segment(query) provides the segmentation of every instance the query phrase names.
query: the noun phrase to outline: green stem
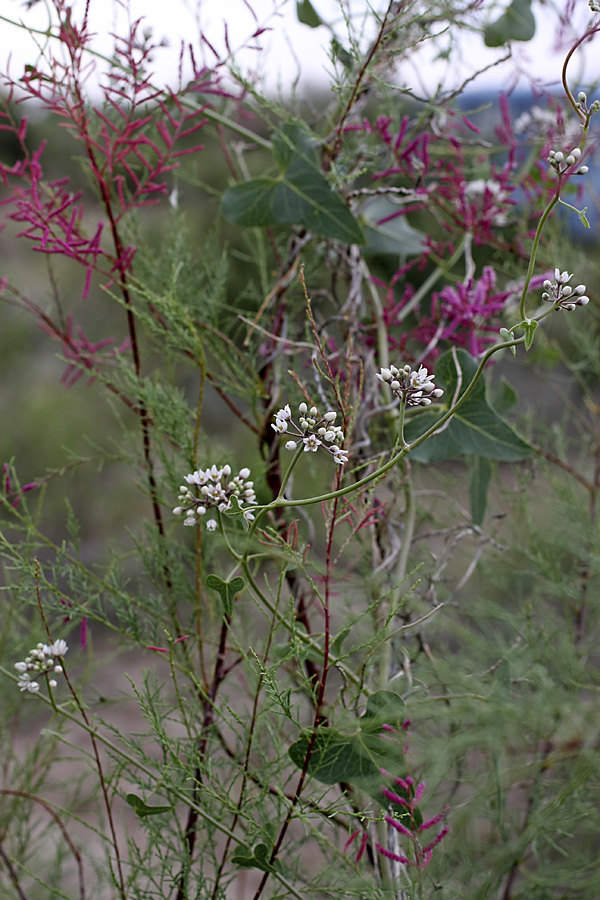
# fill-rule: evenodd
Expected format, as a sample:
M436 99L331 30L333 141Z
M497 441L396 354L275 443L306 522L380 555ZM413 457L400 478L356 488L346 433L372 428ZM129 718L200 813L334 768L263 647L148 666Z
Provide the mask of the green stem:
M534 239L525 280L522 292L520 304L519 315L522 320L526 320L525 309L525 304L530 282L533 276L537 253L543 228L553 208L559 202L561 182L559 181L555 194L545 209L538 223Z
M272 509L282 507L288 507L307 506L348 495L380 478L396 465L406 455L438 431L441 426L445 424L466 401L471 394L479 380L486 364L493 354L501 350L517 346L524 343L524 336L499 343L488 349L481 358L479 365L471 382L456 403L439 418L428 430L405 449L403 448L386 463L376 470L358 481L346 487L320 495L316 497L290 500L278 498L267 505L259 509L255 521L255 527L265 514ZM540 319L553 310L543 312Z

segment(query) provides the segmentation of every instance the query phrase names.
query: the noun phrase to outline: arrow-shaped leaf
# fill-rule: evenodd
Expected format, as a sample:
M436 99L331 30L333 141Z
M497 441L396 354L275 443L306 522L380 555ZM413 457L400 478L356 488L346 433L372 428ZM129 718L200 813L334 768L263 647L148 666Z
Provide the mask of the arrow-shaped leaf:
M301 123L292 121L285 124L274 136L272 141L273 153L281 174L277 178L267 177L255 178L227 190L223 196L222 205L224 215L233 223L251 227L281 224L301 225L318 234L347 243L364 243L362 230L343 201L332 189L321 171L311 135Z
M422 462L437 462L465 454L503 461L516 461L526 458L531 452L530 448L487 402L485 380L481 378L466 401L442 428L425 442L411 451L411 457ZM466 351L461 349L443 354L437 362L435 370L435 381L444 391L444 401L448 404L453 400L460 382L459 397L463 394L475 375L477 364ZM426 432L440 417L440 412L428 411L412 417L405 427L405 438L410 443Z
M225 614L229 619L233 614L233 604L235 596L244 588L244 579L238 576L229 581L225 581L216 575L212 574L207 576L206 581L206 585L211 589L215 590L219 593Z

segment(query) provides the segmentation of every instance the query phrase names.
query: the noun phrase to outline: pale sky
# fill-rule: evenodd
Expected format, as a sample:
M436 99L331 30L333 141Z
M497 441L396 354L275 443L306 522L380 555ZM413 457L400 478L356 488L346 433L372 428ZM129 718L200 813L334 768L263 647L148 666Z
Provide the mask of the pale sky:
M326 27L311 29L297 22L296 0L137 0L90 0L90 30L96 34L95 47L108 56L112 49L111 32L122 31L128 20L142 18L157 39L166 38L169 46L156 52L156 82L163 84L174 81L182 39L193 44L197 60L202 58L201 29L218 53L226 56L225 25L227 20L229 45L242 71L258 70L270 91L287 91L301 70L300 86L309 91L330 82L325 72L332 67L327 55L332 32ZM472 84L474 88L504 86L514 68L534 74L543 84L558 83L565 52L553 53L557 24L549 2L536 4L538 31L532 43L513 44L514 61L489 70ZM407 63L399 75L401 83L412 86L420 95L442 81L445 87L453 87L477 70L493 62L504 52L485 48L477 35L462 39L459 54L454 56L451 68L434 60L431 45L425 45L415 64ZM7 57L11 53L11 74L17 78L26 63L35 63L38 51L27 32L1 20L0 71L5 71ZM16 20L43 31L50 21L46 0L41 0L29 11L20 0L0 0L0 17ZM593 45L578 53L570 71L577 90L583 83L600 79L600 38L599 34ZM345 33L338 0L312 0L314 7L343 40ZM572 34L579 36L591 19L586 0L576 0L576 7L570 23ZM366 0L344 0L344 5L353 11L358 29L367 5ZM257 39L264 52L243 48L258 26L270 29ZM86 0L71 0L77 17L83 14ZM376 9L387 7L387 0L372 0ZM205 61L210 64L214 63L214 56L204 47ZM493 4L486 3L483 7L489 11ZM499 12L509 0L503 0Z

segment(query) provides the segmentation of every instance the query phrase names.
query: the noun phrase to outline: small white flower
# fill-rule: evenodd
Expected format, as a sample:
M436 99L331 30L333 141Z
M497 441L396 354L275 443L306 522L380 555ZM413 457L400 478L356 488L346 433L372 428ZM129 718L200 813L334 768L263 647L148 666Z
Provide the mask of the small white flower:
M189 516L184 520L183 525L186 526L194 526L196 523L196 518L193 516Z
M297 445L297 442L293 441L289 441L285 443L285 448L289 451L295 450Z
M26 672L28 667L26 663L21 661L14 664L14 668L20 673L24 673Z
M316 452L318 448L322 443L315 434L310 434L303 438L304 448L304 452L313 451L311 452Z
M55 657L56 656L64 656L68 650L68 646L65 640L59 639L54 642L51 646L51 649Z
M211 519L207 520L206 525L207 530L212 532L216 530L217 526L217 523L215 519Z

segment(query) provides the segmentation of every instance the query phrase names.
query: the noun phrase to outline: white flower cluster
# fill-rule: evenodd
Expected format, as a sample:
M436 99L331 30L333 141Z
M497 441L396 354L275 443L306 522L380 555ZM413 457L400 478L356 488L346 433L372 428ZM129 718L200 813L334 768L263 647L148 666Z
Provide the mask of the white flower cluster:
M62 657L66 654L68 647L65 640L59 639L48 645L41 643L31 650L25 660L13 664L19 674L18 683L19 690L34 693L38 692L40 686L36 678L51 672L58 674L63 671L62 666L57 662L57 658ZM57 686L56 679L49 679L49 685L53 688Z
M558 174L562 174L575 165L581 156L581 151L578 146L565 155L562 151L558 151L550 150L547 162ZM574 170L574 174L581 175L585 175L589 170L589 166L583 165Z
M348 452L339 446L345 438L341 427L334 424L336 417L336 411L328 411L321 417L314 406L309 409L306 403L302 402L298 407L299 417L299 426L293 421L290 406L286 405L275 414L275 421L271 427L279 434L293 434L298 439L288 441L284 446L289 450L295 450L300 443L304 443L304 451L316 452L320 446L330 453L337 464L344 465L348 460Z
M541 296L543 300L557 305L557 309L563 309L567 311L572 311L577 306L586 306L589 302L589 297L585 296L586 286L582 284L572 288L568 283L573 276L556 268L555 271L555 283L547 280L543 283L544 291Z
M429 406L434 399L438 399L445 393L442 389L434 387L433 376L429 375L426 367L420 366L418 371L412 370L409 364L399 369L393 365L388 368L382 368L380 373L377 373L377 378L390 386L393 392L408 406Z
M250 468L242 468L236 477L231 478L231 468L228 464L220 468L214 465L204 470L198 470L185 476L186 485L181 485L178 499L181 504L172 511L176 515L185 515L184 526L192 526L212 508L224 512L232 507L231 497L235 497L240 507L257 503L253 486L253 482L249 480ZM214 531L218 525L214 517L206 520L206 526L209 531ZM250 511L244 511L244 518L250 522L254 517ZM197 497L187 485L193 485L197 490Z

